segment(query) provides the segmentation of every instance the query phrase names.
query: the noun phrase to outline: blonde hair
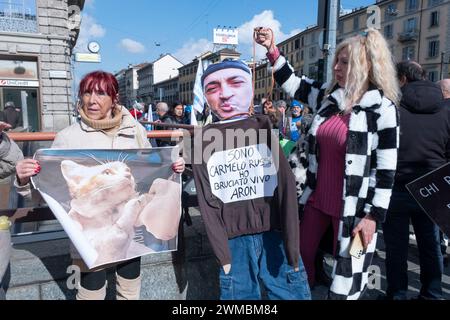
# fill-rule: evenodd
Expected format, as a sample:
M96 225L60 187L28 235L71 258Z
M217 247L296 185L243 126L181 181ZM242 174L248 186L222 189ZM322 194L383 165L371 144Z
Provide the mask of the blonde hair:
M398 105L401 95L394 62L390 51L386 41L379 31L370 27L367 32L347 39L340 43L337 48L333 63L333 80L330 86L327 90L328 94L336 86L337 82L335 79L334 68L337 63L338 56L343 49L348 48L349 60L347 74L347 79L344 90L346 100L354 103L360 99L365 92L367 83L371 83L383 91L385 97L386 97Z

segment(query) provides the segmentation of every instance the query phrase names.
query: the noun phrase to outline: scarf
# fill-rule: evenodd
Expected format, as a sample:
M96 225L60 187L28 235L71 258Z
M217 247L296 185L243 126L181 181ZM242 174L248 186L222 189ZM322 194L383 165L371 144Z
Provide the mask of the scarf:
M88 118L83 109L80 107L79 112L80 116L83 123L92 128L97 130L101 130L108 134L115 134L120 127L122 119L122 113L121 108L113 108L113 117L108 119L95 120Z

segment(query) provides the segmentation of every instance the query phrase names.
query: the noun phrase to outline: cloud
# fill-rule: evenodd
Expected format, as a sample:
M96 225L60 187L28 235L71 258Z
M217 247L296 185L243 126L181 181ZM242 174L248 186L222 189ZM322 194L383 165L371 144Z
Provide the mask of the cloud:
M145 46L141 43L131 39L127 38L120 40L119 46L127 51L127 52L135 54L142 53L146 51Z
M242 55L240 56L244 59L250 59L253 55L253 29L259 26L270 27L274 33L276 44L302 31L299 29L295 29L286 34L281 31L282 27L281 23L275 19L273 11L269 10L266 10L256 15L249 21L244 23L238 27L239 37L239 45L237 49ZM174 56L184 63L188 63L200 54L213 49L213 43L204 38L199 40L191 39L175 52ZM256 44L256 60L260 60L265 58L266 49Z
M82 20L81 24L79 37L75 49L75 51L79 52L83 52L87 51L86 47L87 47L88 42L94 39L98 39L104 37L106 33L106 29L102 26L96 22L95 18L94 18L88 14L82 13Z
M248 55L249 57L253 57L253 31L255 27L260 27L260 26L273 29L275 40L276 44L277 43L281 42L294 35L300 32L300 29L295 29L286 34L281 31L282 27L281 23L275 19L273 11L269 10L266 10L256 15L251 20L245 23L238 27L239 35L239 44L238 51L240 51L244 57ZM256 44L256 60L259 60L265 57L266 49Z
M175 57L183 63L188 63L193 60L197 56L208 51L212 51L213 47L213 42L203 38L198 40L191 39L186 43L184 44L182 48L178 49L174 54Z

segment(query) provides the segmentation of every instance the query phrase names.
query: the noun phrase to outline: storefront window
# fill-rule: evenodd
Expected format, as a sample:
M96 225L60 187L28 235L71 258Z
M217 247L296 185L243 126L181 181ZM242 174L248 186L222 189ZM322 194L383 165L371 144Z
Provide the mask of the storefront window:
M14 130L21 131L39 131L39 83L37 63L33 58L19 58L14 57L14 60L0 57L0 119L11 124Z

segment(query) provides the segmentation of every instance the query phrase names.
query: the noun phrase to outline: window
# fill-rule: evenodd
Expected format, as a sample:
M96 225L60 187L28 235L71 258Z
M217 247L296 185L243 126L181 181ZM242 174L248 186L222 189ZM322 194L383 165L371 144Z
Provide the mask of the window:
M439 40L432 40L429 42L428 53L428 57L430 58L434 58L438 56L439 52Z
M296 57L295 62L299 62L299 52L296 52Z
M402 60L414 60L415 58L415 46L409 46L404 48L403 47L402 54Z
M409 18L409 19L405 21L405 31L406 33L410 33L416 31L416 18Z
M301 46L304 47L304 37L302 37L301 40Z
M416 11L415 10L417 9L418 5L418 1L416 0L407 0L406 3L406 12Z
M312 32L310 36L311 43L310 41L311 44L315 44L316 40L316 37L314 32Z
M428 7L432 7L440 4L444 1L442 0L429 0L428 3Z
M3 32L38 33L37 13L36 11L37 7L36 4L36 0L25 0L21 1L0 1L0 31ZM72 18L72 14L68 17Z
M315 57L316 55L316 47L314 46L315 47L311 47L309 51L309 58L311 59Z
M295 49L299 49L300 45L300 39L296 39L295 42L295 46L294 44Z
M435 27L439 25L439 12L437 11L433 11L432 13L431 11L430 22L430 27Z
M392 20L397 14L398 16L398 12L397 8L396 3L391 3L386 7L385 14L385 20Z
M305 51L301 50L300 55L300 60L303 61L304 59L304 52Z
M393 24L389 24L384 27L384 35L386 39L392 39L393 37Z
M294 42L291 42L291 51L295 50L294 49Z
M338 32L341 34L345 33L344 32L344 21L339 21L338 26Z
M317 65L314 63L309 65L309 72L308 77L311 78L318 78L316 77L317 73Z
M431 71L429 72L428 73L428 79L433 82L440 80L438 78L438 72L436 71Z
M359 28L359 17L354 17L353 22L353 30L358 30Z

